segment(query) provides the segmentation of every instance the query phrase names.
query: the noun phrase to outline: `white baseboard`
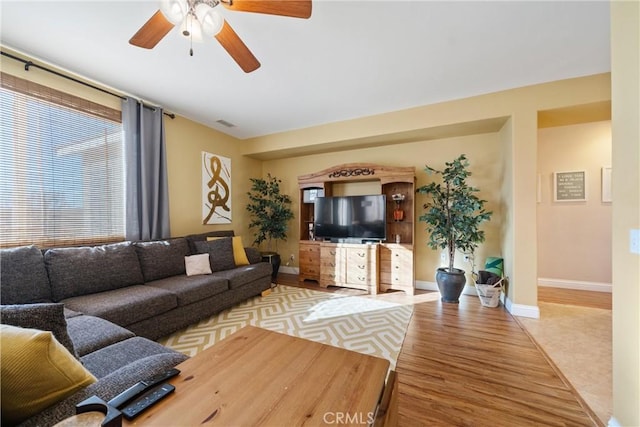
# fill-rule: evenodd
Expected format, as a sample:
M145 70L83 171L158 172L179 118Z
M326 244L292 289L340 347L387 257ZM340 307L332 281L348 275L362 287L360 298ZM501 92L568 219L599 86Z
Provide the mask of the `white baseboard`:
M548 278L538 278L538 286L580 290L612 293L612 287L611 283L593 282L560 279Z
M416 280L415 283L416 289L431 291L438 291L437 283L428 281L420 281ZM470 295L477 296L476 288L473 286L465 285L463 292L464 295Z
M540 318L540 314L539 307L537 306L518 304L514 304L509 298L505 298L503 302L506 308L512 315L517 316L538 319Z
M287 274L291 274L298 275L299 273L299 269L298 267L294 267L284 266L281 265L278 271Z

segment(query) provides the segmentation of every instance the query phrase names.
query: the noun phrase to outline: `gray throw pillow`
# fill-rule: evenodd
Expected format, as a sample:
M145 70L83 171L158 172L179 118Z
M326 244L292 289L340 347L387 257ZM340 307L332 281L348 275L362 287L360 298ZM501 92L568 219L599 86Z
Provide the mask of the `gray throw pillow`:
M48 303L44 304L34 304L4 305L0 306L0 323L25 328L36 329L44 331L50 331L59 343L63 345L74 357L79 358L67 330L67 323L64 314L64 304L60 303Z
M201 242L202 241L195 242L198 253L208 253L212 272L228 270L235 268L235 262L233 252L232 237L226 237L214 240Z
M138 242L134 242L134 247L138 256L145 282L149 282L173 276L185 274L185 268L184 257L190 254L190 250L186 239L182 238L177 238L158 241Z

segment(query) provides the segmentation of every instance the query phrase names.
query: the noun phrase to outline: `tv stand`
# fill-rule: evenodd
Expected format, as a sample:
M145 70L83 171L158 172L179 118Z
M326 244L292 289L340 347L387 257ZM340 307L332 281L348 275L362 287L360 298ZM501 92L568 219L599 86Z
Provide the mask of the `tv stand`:
M299 220L300 230L299 255L299 281L313 280L325 287L332 285L359 288L374 294L391 290L401 290L412 296L415 290L414 255L415 167L394 167L365 163L354 163L335 166L318 172L298 177L300 202ZM335 183L339 189L350 182L376 181L380 183L381 193L386 195L386 240L350 239L339 239L331 241L314 240L313 232L315 195L333 196Z

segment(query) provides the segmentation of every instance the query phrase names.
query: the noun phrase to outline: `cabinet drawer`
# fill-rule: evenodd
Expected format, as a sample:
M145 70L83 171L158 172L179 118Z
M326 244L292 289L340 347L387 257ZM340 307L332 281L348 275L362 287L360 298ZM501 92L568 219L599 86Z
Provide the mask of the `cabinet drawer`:
M306 253L311 253L318 254L319 256L320 250L320 245L319 243L311 242L300 242L299 247L299 252L301 253L305 252Z

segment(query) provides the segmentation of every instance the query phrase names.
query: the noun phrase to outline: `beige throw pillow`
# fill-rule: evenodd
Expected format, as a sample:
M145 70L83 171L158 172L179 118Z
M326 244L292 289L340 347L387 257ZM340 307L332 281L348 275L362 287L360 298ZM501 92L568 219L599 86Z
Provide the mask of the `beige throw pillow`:
M200 254L188 256L185 257L185 261L186 275L189 276L211 274L212 272L209 260L209 254L207 253L205 254Z

